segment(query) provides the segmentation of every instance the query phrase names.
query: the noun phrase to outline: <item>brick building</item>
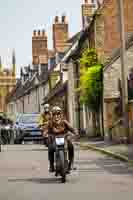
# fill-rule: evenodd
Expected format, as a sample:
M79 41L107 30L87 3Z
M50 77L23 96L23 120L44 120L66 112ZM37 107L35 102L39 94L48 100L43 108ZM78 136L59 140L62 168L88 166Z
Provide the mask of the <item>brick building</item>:
M119 17L118 5L116 0L104 0L101 8L101 12L103 17L104 25L104 53L108 58L112 53L112 52L120 47L120 43L119 26L119 20L118 15ZM133 7L133 1L131 0L123 0L124 6L124 14L125 28L126 36L132 33L133 31L133 22L132 17L133 19L133 11L132 13Z

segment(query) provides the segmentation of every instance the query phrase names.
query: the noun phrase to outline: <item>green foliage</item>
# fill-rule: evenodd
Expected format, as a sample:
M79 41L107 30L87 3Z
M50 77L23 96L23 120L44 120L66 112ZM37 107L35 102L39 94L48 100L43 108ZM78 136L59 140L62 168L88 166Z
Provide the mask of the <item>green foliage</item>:
M98 64L98 59L97 54L95 49L87 49L83 52L82 56L79 61L80 63L81 69L83 67L84 68L88 68L93 66L94 65Z
M99 112L99 108L100 108L103 87L102 82L102 75L103 73L101 64L98 64L98 60L97 55L95 50L91 50L87 49L83 54L82 58L80 60L81 67L80 76L80 101L88 106L92 111Z

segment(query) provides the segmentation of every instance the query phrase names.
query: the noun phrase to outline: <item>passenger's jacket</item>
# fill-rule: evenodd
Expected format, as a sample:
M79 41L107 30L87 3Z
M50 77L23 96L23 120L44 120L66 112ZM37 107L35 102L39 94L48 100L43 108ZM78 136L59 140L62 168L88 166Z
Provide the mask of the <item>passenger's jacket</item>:
M39 126L41 126L45 125L45 123L49 121L51 116L50 115L50 114L45 115L45 113L42 113L39 118L38 122ZM48 115L49 115L49 116L48 117Z

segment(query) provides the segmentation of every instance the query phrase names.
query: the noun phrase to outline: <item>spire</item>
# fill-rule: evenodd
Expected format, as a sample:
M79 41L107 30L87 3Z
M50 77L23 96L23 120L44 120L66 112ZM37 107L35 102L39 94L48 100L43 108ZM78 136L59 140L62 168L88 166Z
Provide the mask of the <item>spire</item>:
M21 79L23 75L23 68L21 66L20 73Z
M2 66L1 55L0 58L0 72L2 72Z
M16 61L15 54L15 50L13 50L12 55L12 65L13 69L12 72L15 77L16 71Z

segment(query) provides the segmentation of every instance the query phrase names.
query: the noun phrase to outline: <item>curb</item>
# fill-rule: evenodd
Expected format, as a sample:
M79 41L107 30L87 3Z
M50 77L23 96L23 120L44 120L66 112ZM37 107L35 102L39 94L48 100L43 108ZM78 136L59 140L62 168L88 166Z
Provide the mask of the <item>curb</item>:
M80 144L80 147L84 148L85 150L89 149L102 153L112 157L116 159L118 159L122 161L126 162L131 165L133 166L133 160L130 160L125 156L118 154L112 152L104 149L103 148L99 148L93 145L89 144L86 145Z

